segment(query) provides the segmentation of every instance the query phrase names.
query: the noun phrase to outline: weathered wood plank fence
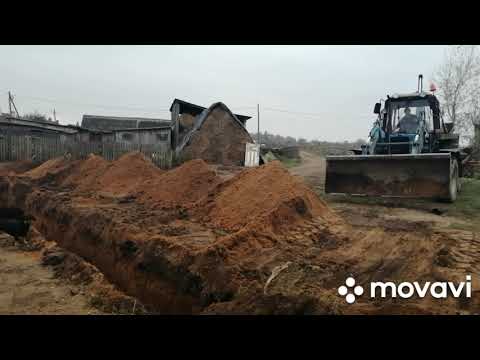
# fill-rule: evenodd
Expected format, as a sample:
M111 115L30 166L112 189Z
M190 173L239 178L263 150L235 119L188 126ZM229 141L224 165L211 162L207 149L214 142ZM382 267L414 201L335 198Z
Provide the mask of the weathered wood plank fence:
M154 164L161 168L167 169L172 167L175 161L173 152L169 149L167 150L160 144L153 144L145 145L132 143L116 142L112 143L94 142L61 141L57 138L37 137L21 135L0 135L0 162L9 161L29 160L40 163L56 157L63 156L69 154L72 159L84 159L90 154L95 154L103 157L107 160L116 160L124 154L133 151L140 151L147 157L151 159Z

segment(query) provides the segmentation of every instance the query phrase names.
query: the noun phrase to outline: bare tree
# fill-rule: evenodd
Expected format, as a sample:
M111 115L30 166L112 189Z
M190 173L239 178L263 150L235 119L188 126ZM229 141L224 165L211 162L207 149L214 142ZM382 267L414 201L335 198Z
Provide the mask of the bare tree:
M49 119L43 114L42 114L36 110L34 112L25 114L23 116L24 119L36 121L45 122L49 122Z
M452 46L447 50L443 64L437 70L433 80L438 84L439 94L442 106L442 114L445 120L454 124L455 131L459 133L464 139L473 140L473 131L474 125L480 121L480 56L477 46Z

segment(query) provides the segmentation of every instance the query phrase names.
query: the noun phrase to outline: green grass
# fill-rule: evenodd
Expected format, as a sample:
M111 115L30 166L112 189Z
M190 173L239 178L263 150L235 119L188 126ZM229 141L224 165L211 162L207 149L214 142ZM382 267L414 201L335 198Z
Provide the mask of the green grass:
M475 223L459 223L453 222L455 223L451 223L448 227L452 229L460 230L465 231L478 232L480 229L480 227Z
M471 220L477 221L480 227L480 179L473 178L462 178L462 186L461 190L458 195L456 202L449 206L451 212L460 215L464 216Z

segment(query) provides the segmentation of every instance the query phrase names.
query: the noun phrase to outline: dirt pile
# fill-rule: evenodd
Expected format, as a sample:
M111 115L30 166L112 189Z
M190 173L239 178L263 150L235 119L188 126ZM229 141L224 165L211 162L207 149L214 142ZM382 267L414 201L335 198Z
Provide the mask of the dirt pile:
M107 170L99 177L97 182L98 186L97 190L107 191L116 194L129 192L139 188L142 183L148 180L155 179L164 172L156 166L140 152L132 152L124 155L117 160L111 163Z
M81 191L97 190L99 182L99 177L106 171L110 163L103 158L94 154L90 154L87 159L80 162L75 166L73 166L66 177L62 182L62 185L67 186L72 186Z
M202 218L212 224L228 231L237 231L247 226L264 228L268 230L278 230L285 227L291 227L303 220L309 220L319 217L327 221L339 221L339 217L309 188L300 180L292 176L277 160L266 165L246 170L242 172L237 176L221 184L204 199L197 204L196 209L197 213L207 215Z
M161 175L164 171L155 166L152 162L139 152L132 152L124 155L117 160L112 162L108 161L97 155L91 154L84 160L67 160L62 157L50 160L22 175L24 177L42 182L51 182L56 184L61 187L67 187L82 195L103 192L116 195L139 191L145 181L154 179Z
M289 174L279 162L273 162L261 167L241 170L229 177L219 175L214 168L202 160L193 160L169 171L159 170L139 153L131 153L112 163L93 155L84 161L71 162L68 168L63 162L47 164L35 175L51 174L52 169L64 168L61 178L52 183L70 187L75 196L60 186L41 186L30 191L22 202L27 212L35 217L37 227L41 233L99 268L107 278L128 294L139 298L142 302L163 312L199 312L213 304L229 302L239 294L240 289L247 289L246 298L234 306L251 309L256 306L251 297L263 293L264 286L276 266L308 256L311 262L323 252L336 248L342 241L332 229L342 221L323 201L300 180ZM300 301L290 298L283 290L264 301L265 312L279 312L285 303L287 313L311 312L311 299L315 294ZM128 193L128 201L119 201L117 197L101 197L102 192Z
M107 161L101 157L96 155L91 155L77 166L74 167L62 184L66 186L74 186L77 192L86 192L90 191L97 192L104 192L116 195L125 194L140 188L142 183L148 179L154 178L160 175L163 171L158 168L140 152L132 152L124 155L117 160L112 162Z
M11 175L20 174L30 170L37 166L34 162L25 160L26 161L18 161L6 162L0 163L0 176L4 176Z
M185 163L177 168L171 170L145 181L142 188L138 190L139 197L140 201L148 202L158 204L165 206L171 205L188 207L209 193L209 191L222 181L216 174L203 160L197 159Z
M43 178L49 175L54 175L59 173L66 169L72 163L68 161L63 157L56 157L58 158L51 159L43 163L39 166L32 169L22 174L22 176L35 180Z

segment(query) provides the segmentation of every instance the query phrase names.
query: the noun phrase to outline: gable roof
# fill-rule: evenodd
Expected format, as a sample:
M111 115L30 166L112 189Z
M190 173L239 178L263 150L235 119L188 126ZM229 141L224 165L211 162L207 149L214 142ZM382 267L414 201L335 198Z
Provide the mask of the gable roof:
M114 132L119 132L132 131L136 132L147 131L166 130L171 131L171 126L169 125L167 126L147 127L134 128L130 128L116 129L111 131Z
M191 103L178 99L175 98L171 105L170 110L171 113L173 108L174 104L179 104L180 114L185 113L189 113L196 116L200 114L207 108ZM251 118L251 116L241 115L235 114L235 115L239 121L240 120L242 124L245 124L247 120Z
M155 127L159 127L170 126L171 122L170 120L154 118L126 117L110 116L88 115L83 115L81 127L96 130L108 130L106 131L115 130L136 128Z
M212 111L218 108L220 108L227 112L233 119L235 123L239 126L240 129L246 133L251 140L251 136L243 124L238 118L235 114L233 114L227 106L221 102L213 103L208 109L205 109L195 121L194 125L190 132L186 134L181 143L175 151L180 151L189 143L195 132L199 130Z

